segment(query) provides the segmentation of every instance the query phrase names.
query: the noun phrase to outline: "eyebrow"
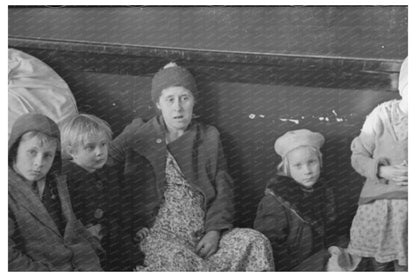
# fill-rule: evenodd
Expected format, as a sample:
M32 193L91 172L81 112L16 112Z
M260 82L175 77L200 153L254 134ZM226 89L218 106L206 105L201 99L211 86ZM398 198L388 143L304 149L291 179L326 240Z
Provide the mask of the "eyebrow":
M84 146L85 147L93 146L97 143L95 142L87 142L89 143L85 143Z
M184 93L177 95L170 94L163 97L165 98L176 97L191 96L191 94L187 92L184 92Z

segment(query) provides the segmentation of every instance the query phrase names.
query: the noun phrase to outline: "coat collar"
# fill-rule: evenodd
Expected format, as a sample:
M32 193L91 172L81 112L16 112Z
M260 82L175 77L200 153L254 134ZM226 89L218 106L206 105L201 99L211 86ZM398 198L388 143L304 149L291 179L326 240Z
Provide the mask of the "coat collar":
M9 185L8 183L9 194L13 198L30 213L40 222L47 227L54 231L58 236L62 236L59 231L56 225L38 196L34 193L30 187L30 183L24 179L13 170L9 167L8 173L9 175ZM59 195L63 214L68 223L71 218L71 209L68 199L67 191L64 185L65 183L62 176L58 176L56 181L57 185L58 195Z
M166 153L167 149L172 154L188 181L195 183L195 178L194 174L196 172L193 167L197 165L193 162L197 153L196 147L201 143L201 135L199 131L199 125L193 120L183 135L176 140L166 145L165 135L166 129L162 116L161 115L154 117L143 125L139 126L134 130L133 140L133 151L137 152L148 159L154 168L155 172L162 174L159 178L164 180L166 157L167 157ZM192 167L188 165L192 163Z
M319 216L315 212L325 206L325 196L325 188L326 190L325 182L322 177L316 183L311 190L306 190L299 184L290 177L277 175L268 184L265 192L273 195L285 206L294 211L303 219L311 224L315 223Z

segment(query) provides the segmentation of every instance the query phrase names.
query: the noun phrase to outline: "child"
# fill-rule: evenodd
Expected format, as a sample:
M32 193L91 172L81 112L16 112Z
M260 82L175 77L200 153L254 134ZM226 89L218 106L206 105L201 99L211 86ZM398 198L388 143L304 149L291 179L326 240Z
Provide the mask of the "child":
M408 146L407 125L408 127L407 104L407 57L401 66L399 81L399 90L402 100L393 100L383 103L374 109L366 119L359 136L354 139L351 146L352 152L351 162L353 167L358 173L367 178L360 196L359 205L350 230L350 243L348 247L348 252L372 261L373 269L383 271L391 268L393 262L395 270L407 270L407 247L408 239L407 234L408 214L407 200Z
M65 180L61 177L60 140L59 129L52 120L42 114L26 114L19 117L14 124L9 138L8 181L9 209L8 230L9 250L8 261L9 271L100 271L101 269L98 258L94 250L101 247L97 244L93 245L93 239L77 219L73 213Z
M63 172L67 177L68 186L75 214L87 228L91 235L101 242L106 253L101 259L104 270L121 270L120 265L121 261L117 261L120 257L117 250L120 245L118 245L119 222L118 223L119 201L118 196L119 191L117 186L116 173L110 168L106 166L108 150L108 144L111 140L112 132L108 124L104 121L92 115L86 114L78 114L68 119L61 128L62 144L63 153L67 158L63 160Z
M269 181L266 187L265 195L259 204L256 218L253 227L267 236L271 242L277 271L289 271L296 270L319 271L324 270L325 255L317 252L326 253L328 226L335 221L335 204L332 190L320 176L320 169L322 165L322 156L320 149L324 142L324 137L320 134L304 129L287 132L275 141L275 152L282 157L282 161L277 168L277 175ZM307 265L301 263L308 258ZM311 258L314 253L316 257Z

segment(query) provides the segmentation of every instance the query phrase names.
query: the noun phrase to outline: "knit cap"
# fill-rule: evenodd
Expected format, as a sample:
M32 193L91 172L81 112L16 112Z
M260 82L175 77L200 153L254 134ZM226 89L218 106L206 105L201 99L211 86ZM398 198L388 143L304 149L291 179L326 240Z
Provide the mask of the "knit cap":
M163 68L157 72L154 76L152 80L151 96L154 103L158 102L160 96L162 91L167 88L176 86L180 87L184 87L192 93L195 98L197 90L195 79L192 74L186 69L177 65L177 64L172 62L168 64Z
M300 129L298 130L289 131L280 137L276 140L274 146L276 153L282 157L286 156L286 154L295 149L301 146L310 146L315 148L319 150L324 143L325 139L320 133L313 132L307 129Z

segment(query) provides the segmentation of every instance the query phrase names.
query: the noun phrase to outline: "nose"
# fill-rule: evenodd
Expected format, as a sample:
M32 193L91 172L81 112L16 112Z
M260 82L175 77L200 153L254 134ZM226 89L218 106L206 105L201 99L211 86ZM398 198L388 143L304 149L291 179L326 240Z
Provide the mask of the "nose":
M33 163L35 168L37 169L42 167L44 162L43 158L41 154L38 154L34 159Z
M306 165L305 168L305 174L308 175L312 174L312 167L310 165Z
M180 99L179 98L175 100L174 105L174 109L178 111L182 110L182 103Z
M95 150L96 155L99 156L103 155L104 151L104 147L102 146L97 146Z

